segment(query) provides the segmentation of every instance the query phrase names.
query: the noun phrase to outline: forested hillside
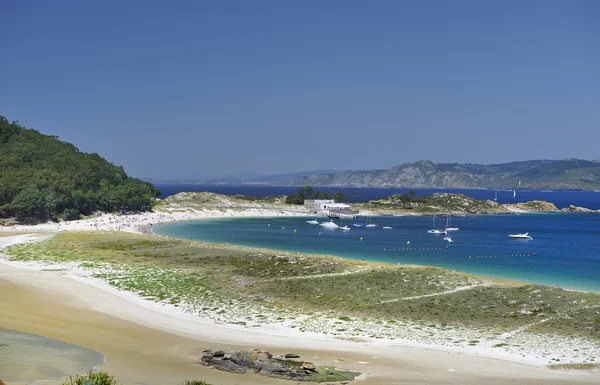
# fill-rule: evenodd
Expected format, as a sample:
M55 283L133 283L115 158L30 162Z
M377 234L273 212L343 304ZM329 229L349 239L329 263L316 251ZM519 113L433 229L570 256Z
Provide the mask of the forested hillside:
M0 116L0 217L15 217L21 221L37 221L51 219L75 219L82 215L88 215L95 211L113 212L150 209L154 200L160 193L152 184L127 176L122 167L113 165L99 155L80 152L73 144L61 141L57 137L44 135L33 129L27 129L14 122L10 123L5 117Z

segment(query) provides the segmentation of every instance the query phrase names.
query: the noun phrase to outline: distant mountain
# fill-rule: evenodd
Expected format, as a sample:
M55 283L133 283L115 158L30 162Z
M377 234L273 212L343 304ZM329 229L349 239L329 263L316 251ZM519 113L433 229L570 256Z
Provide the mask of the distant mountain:
M286 181L312 176L316 176L326 174L333 174L343 172L342 170L313 170L309 171L306 171L291 173L271 175L261 176L243 180L248 183L252 182L257 183L278 182L282 181Z
M324 186L380 187L448 188L546 189L551 190L600 190L600 162L575 159L563 160L532 160L489 165L473 164L443 163L437 164L428 160L401 164L386 170L348 171L336 173L326 173L295 178L279 182L276 184Z

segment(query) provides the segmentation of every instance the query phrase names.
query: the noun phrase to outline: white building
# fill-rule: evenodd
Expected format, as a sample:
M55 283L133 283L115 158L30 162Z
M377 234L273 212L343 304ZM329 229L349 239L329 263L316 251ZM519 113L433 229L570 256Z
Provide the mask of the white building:
M304 205L309 211L318 215L328 216L334 218L354 218L358 215L358 211L353 210L351 206L345 203L337 203L333 200L305 200Z

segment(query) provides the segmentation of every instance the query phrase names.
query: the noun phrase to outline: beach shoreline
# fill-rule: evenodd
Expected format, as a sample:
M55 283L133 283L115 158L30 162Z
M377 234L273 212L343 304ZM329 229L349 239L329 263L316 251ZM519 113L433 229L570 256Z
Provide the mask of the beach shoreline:
M382 352L387 356L395 356L395 350L414 349L426 355L433 351L447 354L489 359L534 368L546 372L547 360L495 351L488 347L455 347L406 341L373 339L367 341L355 342L310 332L302 332L288 328L270 325L253 330L237 325L225 324L185 313L171 306L147 300L133 293L119 290L98 279L92 278L80 271L72 270L72 266L55 266L51 268L43 263L21 262L0 260L0 281L7 280L17 285L28 285L31 278L43 276L50 285L43 289L66 291L76 293L74 297L88 308L122 320L184 338L206 342L213 341L234 346L257 347L281 346L293 350L317 349L321 352L350 353L355 354L368 351L374 356L381 356ZM121 231L144 233L144 227L151 227L156 223L168 223L178 221L217 218L293 216L306 216L292 213L284 213L271 210L228 211L210 210L205 212L159 213L146 213L127 216L126 222L120 217L106 215L67 225L48 224L37 232L35 227L25 226L0 233L4 235L0 240L3 247L64 231ZM90 289L95 293L88 297L82 293L90 293ZM18 233L26 230L31 233L24 235ZM360 371L360 365L351 368ZM119 306L110 306L115 302L119 302ZM575 374L581 379L582 373Z

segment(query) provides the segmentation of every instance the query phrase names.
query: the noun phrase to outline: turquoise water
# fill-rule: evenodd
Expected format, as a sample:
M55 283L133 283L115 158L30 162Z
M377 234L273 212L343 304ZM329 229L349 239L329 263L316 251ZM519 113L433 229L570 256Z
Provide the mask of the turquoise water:
M351 225L357 220L336 221L341 225L346 224L352 227L351 231L331 230L305 223L308 218L265 218L215 219L175 223L157 226L155 234L202 241L234 244L295 252L330 254L348 258L392 263L428 265L443 267L470 273L563 287L571 289L600 292L600 214L526 214L520 215L501 215L453 217L453 224L461 229L451 233L454 243L448 244L439 236L428 234L426 230L432 227L431 217L374 217L373 221L380 224L380 228L356 228ZM507 234L529 232L534 239L529 241L509 239ZM393 226L394 230L383 230L381 226Z

